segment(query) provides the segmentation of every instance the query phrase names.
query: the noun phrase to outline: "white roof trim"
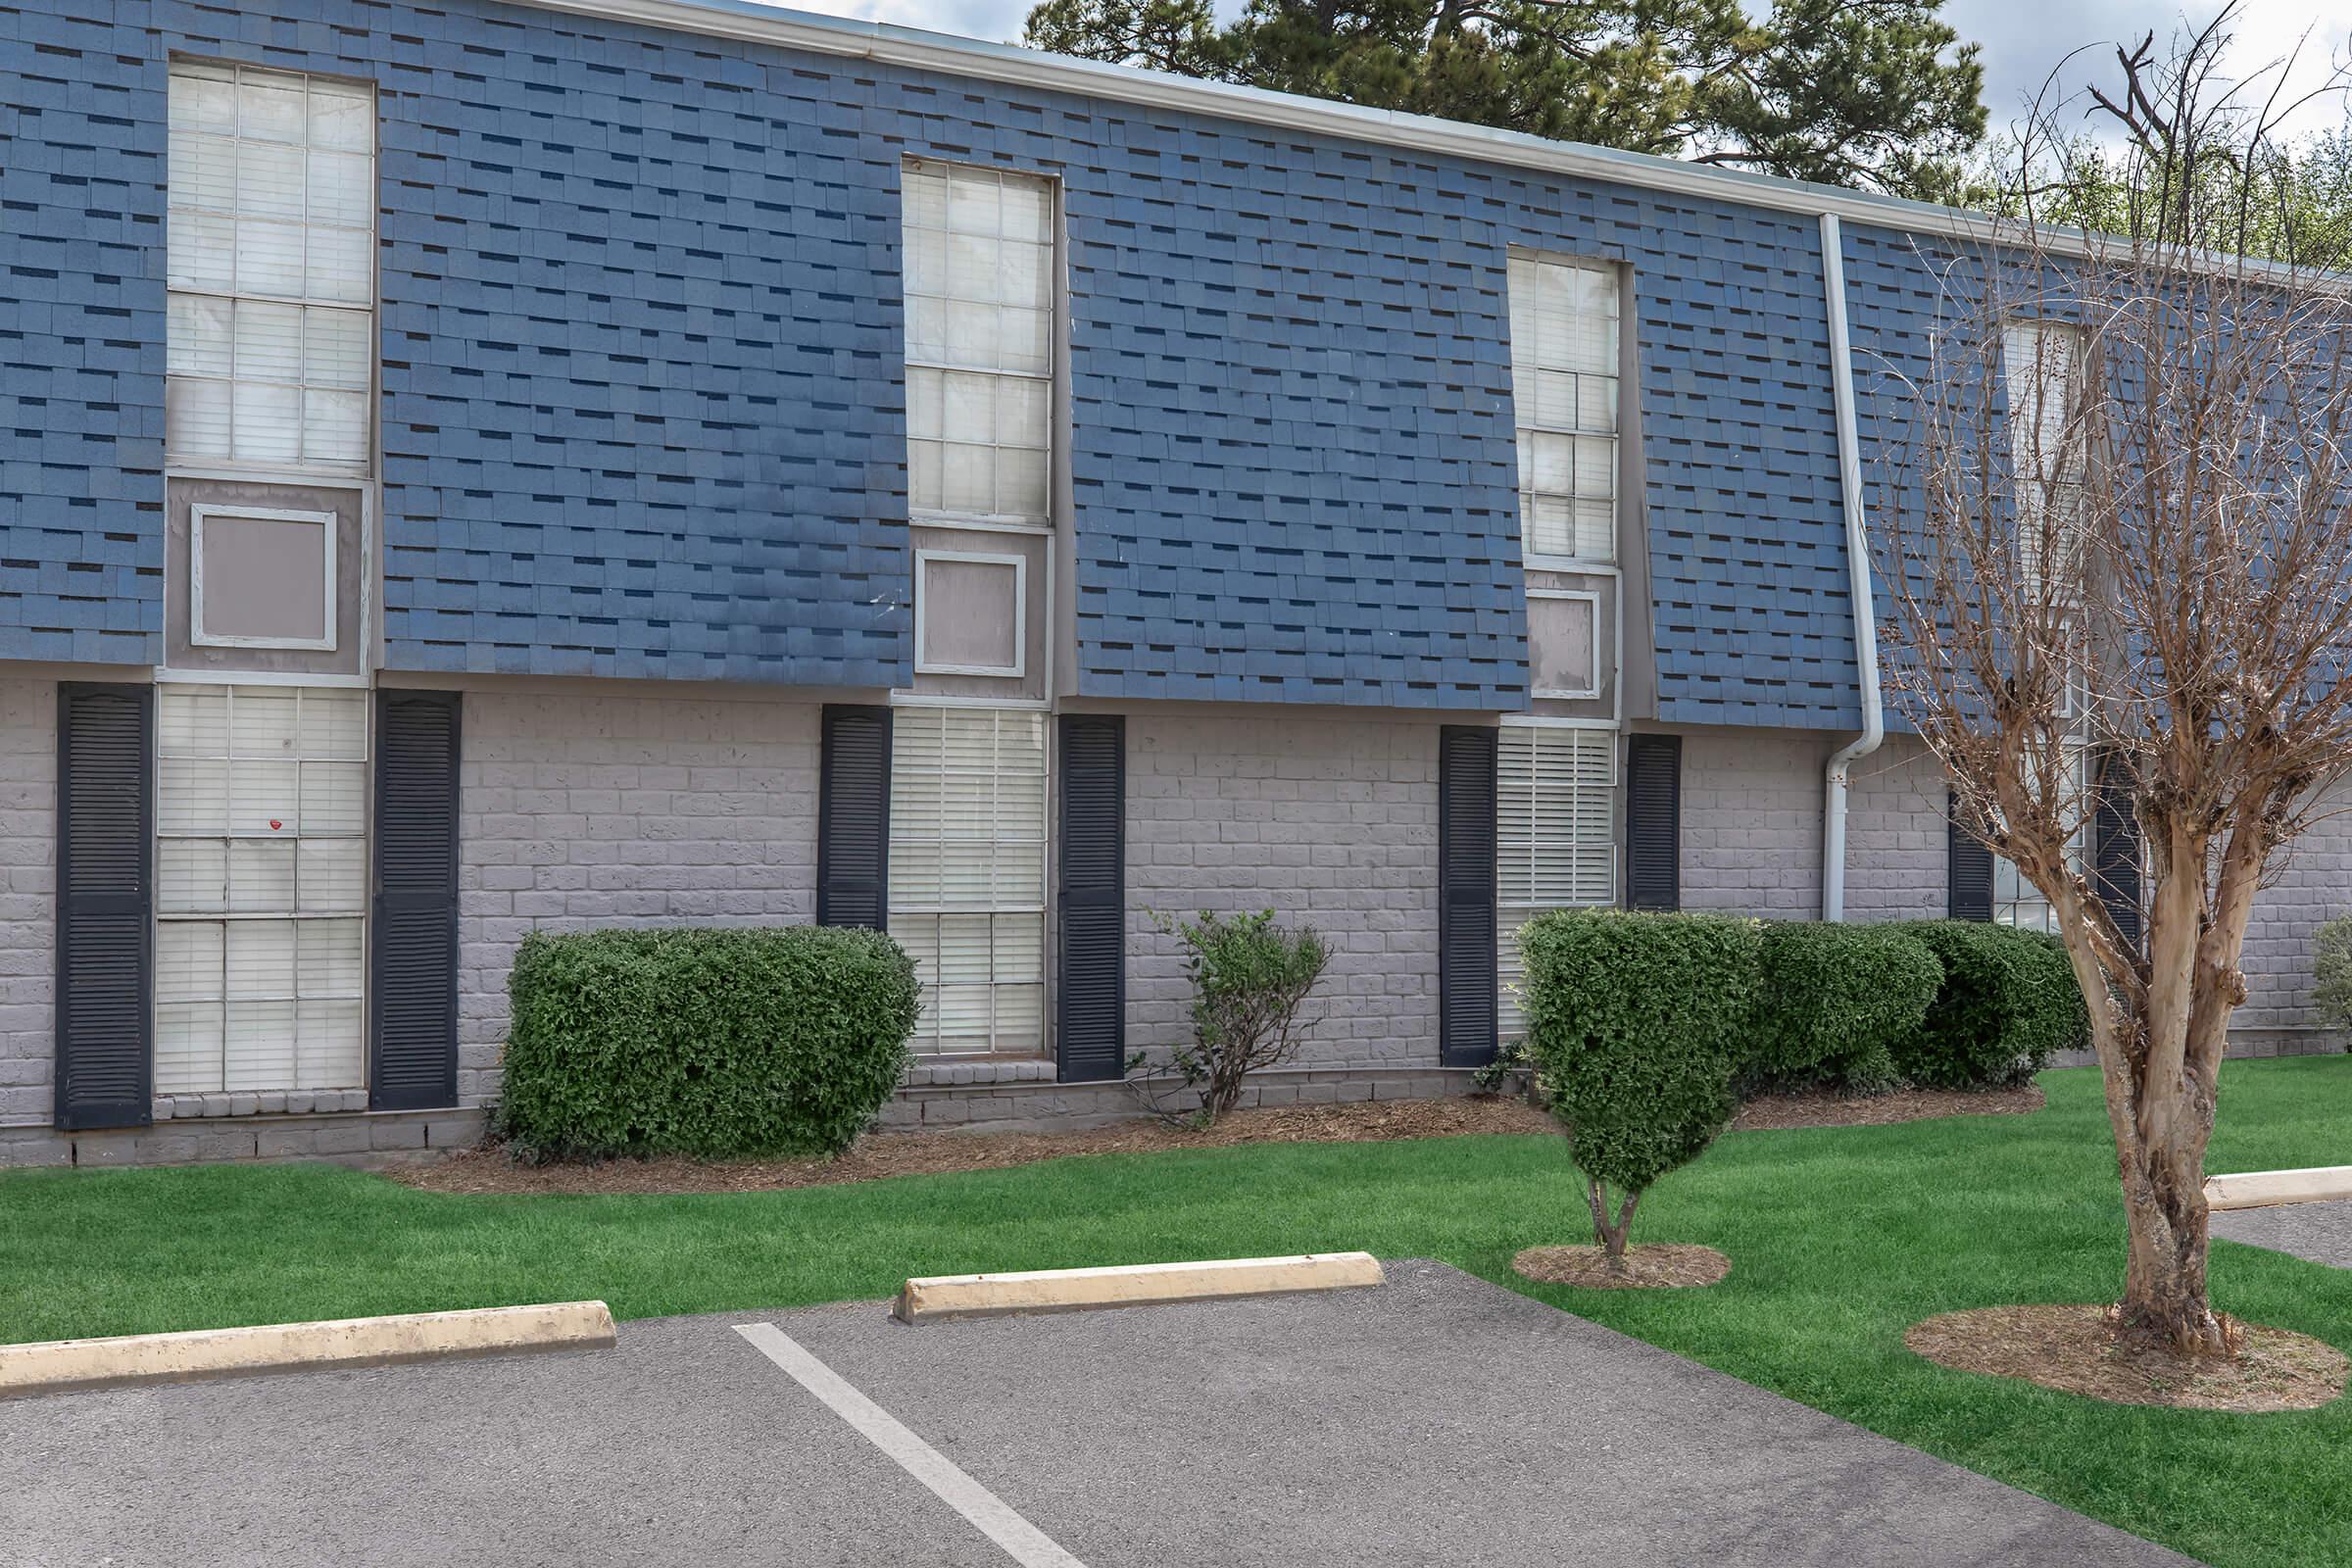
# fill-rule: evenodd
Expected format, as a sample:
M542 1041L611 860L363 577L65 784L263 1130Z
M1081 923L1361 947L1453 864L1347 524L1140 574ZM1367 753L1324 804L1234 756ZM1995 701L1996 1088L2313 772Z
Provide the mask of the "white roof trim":
M1267 127L1319 134L1803 215L1833 214L1865 224L1961 237L1993 237L1994 225L1981 216L1931 204L1436 119L1189 78L885 24L812 15L747 0L521 0L539 9L684 31L1246 122ZM2055 250L2079 249L2045 232L2042 243Z

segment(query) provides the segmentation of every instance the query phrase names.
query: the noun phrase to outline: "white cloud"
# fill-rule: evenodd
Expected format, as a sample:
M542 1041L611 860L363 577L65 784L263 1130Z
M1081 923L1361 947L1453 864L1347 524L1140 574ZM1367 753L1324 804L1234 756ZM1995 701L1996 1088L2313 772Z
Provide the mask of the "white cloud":
M2110 87L2121 79L2114 50L2154 32L2160 54L2172 39L2208 23L2222 9L2216 0L2184 5L2152 4L2147 0L1949 0L1944 15L1962 36L1982 43L1986 104L1996 127L2016 119L2057 70L2060 96L2073 95L2070 114L2088 106L2081 90L2088 81ZM2352 0L2250 0L2235 21L2226 65L2239 78L2294 58L2286 78L2289 97L2319 87L2352 48ZM2338 126L2345 119L2344 100L2334 95L2299 110L2286 127L2297 134ZM2261 78L2265 91L2278 78L2275 74Z

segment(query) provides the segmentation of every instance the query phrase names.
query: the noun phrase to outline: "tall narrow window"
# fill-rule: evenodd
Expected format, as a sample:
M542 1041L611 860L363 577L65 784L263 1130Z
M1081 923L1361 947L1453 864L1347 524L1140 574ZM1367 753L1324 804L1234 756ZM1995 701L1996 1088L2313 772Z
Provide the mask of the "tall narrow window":
M2003 333L2003 376L2019 536L2021 580L2035 599L2045 571L2053 573L2061 596L2080 591L2080 533L2087 455L2082 409L2083 388L2079 330L2062 322L2014 322Z
M925 999L913 1044L919 1052L1039 1051L1043 1045L1047 780L1047 715L1039 710L902 706L892 717L888 929L915 960Z
M366 85L237 66L174 62L170 73L167 444L172 459L363 470L368 462L374 336L375 96Z
M1049 518L1054 335L1054 192L1047 179L912 159L904 171L904 199L909 504L916 520L997 520L1042 524Z
M1610 565L1617 561L1616 533L1619 410L1619 287L1615 270L1603 265L1513 255L1507 263L1514 402L1516 411L1524 556L1531 562Z
M364 925L367 896L368 694L361 690L167 685L159 690L156 829L158 834L154 1087L158 1094L359 1088L366 1084L363 1039Z
M2021 586L2028 606L2044 604L2055 609L2062 624L2070 623L2082 591L2082 503L2088 457L2081 330L2061 322L2021 321L2008 324L2003 333L2003 383L2014 488ZM1992 858L1991 911L1994 922L2042 931L2055 930L2054 914L2046 898L2007 859ZM2091 789L2087 748L2080 730L2087 715L2079 672L2067 682L2067 707L2059 716L2073 726L2074 735L2061 741L2062 770L2087 823ZM2070 860L2083 865L2089 845L2086 828L2079 828L2069 847Z
M1615 813L1617 736L1613 726L1506 723L1499 728L1496 770L1496 852L1500 1034L1509 1038L1525 1030L1518 993L1520 974L1517 932L1528 919L1556 908L1608 906L1615 898L1617 879Z

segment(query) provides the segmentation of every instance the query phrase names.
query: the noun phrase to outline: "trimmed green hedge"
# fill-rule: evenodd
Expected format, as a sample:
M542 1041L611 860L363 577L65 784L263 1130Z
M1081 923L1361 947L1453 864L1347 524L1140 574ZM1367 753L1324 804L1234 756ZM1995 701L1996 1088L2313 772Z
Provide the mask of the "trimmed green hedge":
M1896 928L1932 949L1944 969L1941 989L1919 1028L1890 1042L1894 1065L1902 1077L1926 1088L1967 1088L2025 1082L2057 1051L2081 1048L2088 1043L2088 1015L2064 947L2054 936L1977 921L1942 920L1906 923Z
M518 948L510 980L512 1018L498 1120L505 1137L536 1157L675 1154L706 1158L835 1153L869 1124L902 1077L920 999L911 961L888 937L864 930L795 927L771 929L636 929L530 936Z
M1588 1176L1636 1194L1699 1153L1728 1123L1738 1104L1732 1081L1741 1059L1759 978L1760 922L1707 915L1571 910L1539 915L1519 933L1526 967L1522 986L1531 1061L1549 1092L1551 1108L1569 1128L1574 1161Z
M1866 1092L1890 1088L1898 1078L1893 1045L1918 1033L1943 983L1943 967L1930 947L1903 929L1885 926L1775 921L1762 927L1761 983L1752 1030L1749 1074L1762 1083L1785 1087L1831 1086Z

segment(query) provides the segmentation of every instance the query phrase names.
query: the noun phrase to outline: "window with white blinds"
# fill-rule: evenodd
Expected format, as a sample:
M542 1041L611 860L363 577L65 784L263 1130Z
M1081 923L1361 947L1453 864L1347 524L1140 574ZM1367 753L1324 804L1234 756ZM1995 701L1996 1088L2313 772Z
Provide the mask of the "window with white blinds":
M374 331L375 103L370 86L237 66L174 61L170 72L167 443L172 459L365 468L369 455Z
M166 685L158 693L155 1085L159 1094L340 1089L364 1086L363 992L367 885L368 693L346 689Z
M1617 886L1616 809L1618 738L1613 728L1505 723L1498 731L1496 785L1496 865L1500 1032L1507 1037L1523 1032L1524 1020L1519 1002L1520 960L1516 933L1527 920L1551 909L1613 905Z
M1524 556L1532 558L1612 564L1616 560L1619 402L1619 287L1615 270L1605 265L1513 255L1508 261L1507 277Z
M888 931L914 959L924 990L914 1049L940 1053L1039 1050L1044 1042L1044 960L1048 788L1047 715L1029 710L903 706L893 713Z
M1055 207L1054 184L1047 179L917 159L906 163L903 178L909 509L920 517L1045 523L1049 517L1054 295Z
M2087 454L2080 414L2082 392L2079 329L2061 322L2012 322L2003 332L2003 378L2016 495L2021 579L2037 596L2045 556L2055 555L2061 564L2061 588L2074 585L2080 573L2080 528Z

